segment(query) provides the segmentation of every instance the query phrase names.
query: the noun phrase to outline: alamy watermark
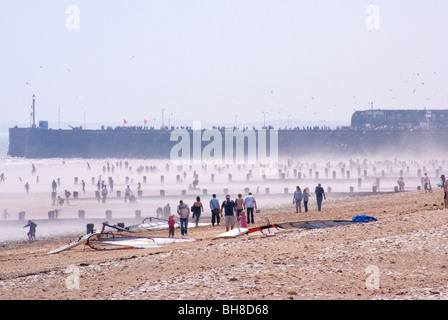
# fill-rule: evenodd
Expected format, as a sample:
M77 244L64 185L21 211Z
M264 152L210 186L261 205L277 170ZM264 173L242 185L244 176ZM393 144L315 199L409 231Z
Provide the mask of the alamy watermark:
M65 21L65 25L68 30L79 30L80 28L80 11L78 6L74 5L71 5L66 8L65 13L69 16L67 16Z
M70 275L66 278L65 284L66 282L66 288L70 290L76 289L80 290L80 272L79 267L78 267L74 265L69 265L64 272L65 273Z
M172 131L169 140L178 142L171 148L170 155L170 159L173 163L180 164L190 163L195 164L260 164L266 166L267 169L274 170L278 165L278 130L274 129L267 130L262 128L257 130L251 129L243 130L232 128L227 128L222 130L214 129L201 129L200 122L193 122L193 130L177 129Z
M380 271L378 266L374 265L369 265L365 270L366 274L369 274L365 282L367 290L379 290L380 286Z
M365 21L365 25L367 29L371 31L374 30L379 30L380 28L380 10L378 6L370 4L366 8L365 13L368 15Z

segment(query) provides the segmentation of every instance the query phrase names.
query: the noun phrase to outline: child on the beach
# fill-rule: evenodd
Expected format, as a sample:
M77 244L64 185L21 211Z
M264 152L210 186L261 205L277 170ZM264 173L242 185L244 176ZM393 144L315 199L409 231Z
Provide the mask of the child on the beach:
M174 237L174 232L175 226L174 228L175 224L174 216L173 214L169 216L168 224L169 228L169 237Z
M239 219L241 224L241 228L248 228L246 218L246 214L244 210L242 212L241 210L240 217L237 218Z

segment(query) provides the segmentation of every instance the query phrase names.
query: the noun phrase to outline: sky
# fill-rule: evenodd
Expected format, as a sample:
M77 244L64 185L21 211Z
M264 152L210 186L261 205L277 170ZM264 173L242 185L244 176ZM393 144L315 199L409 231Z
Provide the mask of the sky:
M35 121L47 120L52 128L68 128L67 124L85 126L91 129L100 125L122 125L125 119L129 125L141 126L146 119L150 126L160 127L162 123L177 126L200 122L205 126L210 124L243 125L257 124L296 125L308 121L325 125L348 123L354 110L379 109L447 109L448 90L444 90L448 80L448 0L387 0L383 1L341 0L134 0L127 1L0 0L0 100L1 122L9 125L30 126L32 97L36 97Z

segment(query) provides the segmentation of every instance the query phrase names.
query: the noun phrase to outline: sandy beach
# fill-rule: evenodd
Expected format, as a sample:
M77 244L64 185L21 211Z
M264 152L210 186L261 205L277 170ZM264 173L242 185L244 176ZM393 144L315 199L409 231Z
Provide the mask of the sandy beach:
M309 213L295 213L291 193L297 184L314 188L315 180L285 181L278 185L260 180L252 182L251 189L270 187L271 193L261 192L255 195L261 211L255 215L255 226L301 220L351 220L354 216L367 215L377 218L376 222L310 230L290 229L276 232L272 235L244 235L231 239L212 239L225 231L224 225L217 226L205 225L189 228L189 237L202 241L167 244L157 248L143 249L130 248L117 250L98 251L84 245L53 255L46 254L51 250L70 242L85 233L85 226L89 219L105 220L105 210L112 210L116 221L135 218L135 210L142 210L142 216L155 215L155 208L168 202L174 207L182 195L175 195L176 190L187 188L189 180L176 184L176 176L171 169L162 184L159 177L164 170L147 173L148 179L144 187L144 196L132 204L125 204L123 198L111 199L104 204L95 199L91 177L98 177L106 161L91 162L91 171L87 171L85 160L68 161L56 160L37 161L37 173L31 173L30 159L2 165L8 179L1 186L2 204L11 216L0 224L2 234L10 233L9 239L3 239L0 251L0 300L112 300L320 300L359 299L364 300L419 299L428 300L448 298L447 250L448 210L444 210L442 192L433 179L434 192L428 193L416 189L419 180L414 169L409 170L407 190L403 192L393 192L393 185L381 189L385 193L371 194L336 194L338 184L333 182L333 193L328 193L321 212L317 211L315 199L311 197ZM73 180L73 174L86 180L89 190L68 206L61 207L60 221L65 219L71 223L44 223L50 210L54 210L50 197L52 180L60 176L62 181L58 189L80 190ZM245 184L226 183L227 173L223 172L221 177L217 174L214 186L222 201L222 187L228 187L232 197L243 190ZM136 173L134 164L132 172L115 169L116 190L123 189L128 172L135 190L142 176ZM37 241L27 242L25 224L28 219L38 220ZM210 223L208 204L213 187L209 183L207 196L201 195L206 210L201 218L201 223ZM365 192L371 190L371 181L377 181L373 176L363 180ZM168 229L149 232L150 236L168 236ZM76 223L78 209L86 210L86 219ZM19 210L27 213L24 221L16 221ZM27 195L22 185L32 179L30 191ZM189 202L198 192L188 192L184 197ZM159 192L163 185L167 195L161 199ZM351 181L342 187L343 191L356 182ZM284 193L284 186L290 187L288 193ZM180 230L176 229L176 236L180 236ZM35 182L37 174L40 180Z

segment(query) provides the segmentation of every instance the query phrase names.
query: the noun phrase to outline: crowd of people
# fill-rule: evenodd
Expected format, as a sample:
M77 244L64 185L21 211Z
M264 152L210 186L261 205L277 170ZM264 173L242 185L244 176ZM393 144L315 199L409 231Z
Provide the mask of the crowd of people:
M250 223L255 224L254 211L257 210L257 204L254 196L250 191L244 199L240 193L235 200L231 200L230 194L225 196L225 200L221 203L217 198L216 194L212 194L212 198L209 202L209 207L211 211L211 220L212 226L219 226L223 220L227 231L233 230L236 225L239 227L246 228ZM204 210L204 206L199 196L191 207L191 208L180 199L179 204L177 207L177 213L179 217L181 233L182 236L188 236L188 222L191 213L195 223L196 227L198 227L201 214ZM174 215L170 215L168 222L170 229L169 236L174 236L174 230L172 226Z
M257 202L251 191L244 198L240 192L233 201L228 193L225 197L225 199L221 204L214 193L209 202L209 207L211 211L211 222L212 226L219 225L223 219L227 231L233 230L236 226L247 229L249 224L255 224L254 213L257 209ZM191 207L182 200L180 200L177 209L180 223L181 235L183 237L188 235L188 223L191 213L197 228L202 211L204 213L204 206L199 196ZM303 201L305 212L308 212L308 204L310 197L309 189L305 188L302 193L300 186L297 186L293 198L293 205L295 203L296 213L302 212L301 207ZM316 200L318 211L322 211L322 203L326 198L324 189L319 182L314 191L316 196ZM175 215L170 213L168 222L170 229L169 236L174 237L173 223Z

